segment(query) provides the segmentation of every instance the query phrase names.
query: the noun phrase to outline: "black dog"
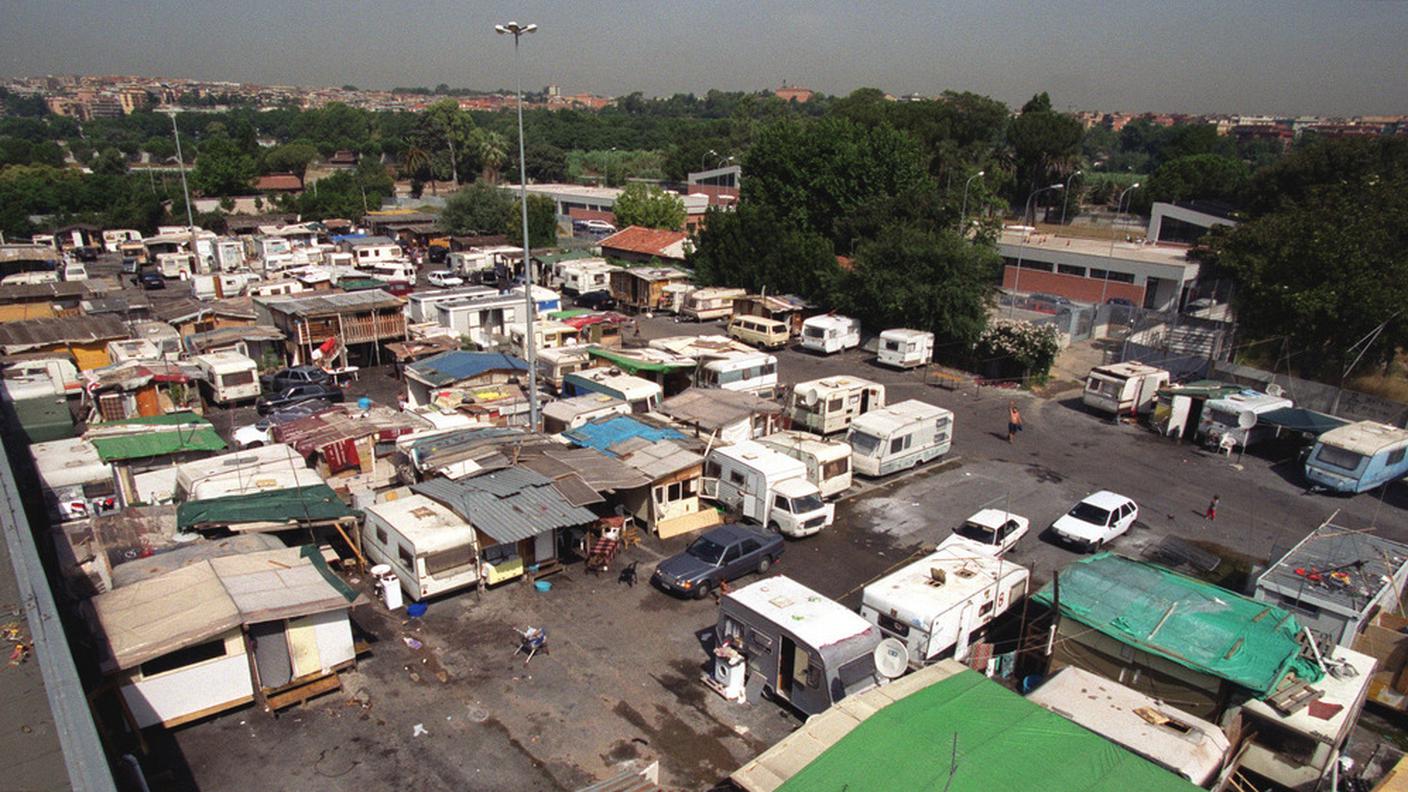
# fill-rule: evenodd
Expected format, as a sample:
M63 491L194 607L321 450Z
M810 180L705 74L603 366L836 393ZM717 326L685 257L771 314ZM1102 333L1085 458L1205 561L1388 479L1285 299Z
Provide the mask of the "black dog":
M634 561L620 571L617 582L625 584L633 588L637 581L637 566L640 561Z

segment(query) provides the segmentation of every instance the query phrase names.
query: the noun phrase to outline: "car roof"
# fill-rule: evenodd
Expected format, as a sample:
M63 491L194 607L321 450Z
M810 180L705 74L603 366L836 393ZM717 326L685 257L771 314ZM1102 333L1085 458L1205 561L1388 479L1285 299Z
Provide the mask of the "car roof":
M1127 503L1133 503L1132 499L1110 491L1102 490L1085 497L1081 502L1091 504L1108 510L1112 510L1121 506Z
M965 521L991 531L995 530L1005 524L1008 520L1016 518L1017 515L994 508L986 508L972 515Z
M730 523L715 528L701 535L702 538L707 538L717 543L727 543L746 538L759 538L759 532L739 523Z

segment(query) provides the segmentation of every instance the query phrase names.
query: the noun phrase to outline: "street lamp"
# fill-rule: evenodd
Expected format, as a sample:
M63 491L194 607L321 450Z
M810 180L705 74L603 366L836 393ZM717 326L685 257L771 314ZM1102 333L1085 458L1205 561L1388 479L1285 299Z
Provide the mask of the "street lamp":
M526 321L525 344L525 356L528 370L530 410L530 431L537 431L539 424L539 415L537 374L535 366L535 350L534 317L536 306L532 290L533 283L528 220L526 183L526 169L519 46L521 36L537 31L537 24L521 25L514 20L504 25L495 25L495 31L501 35L512 35L514 39L515 75L520 173L520 197L521 213Z
M1110 248L1108 258L1112 261L1115 247L1117 231L1117 225L1122 215L1126 195L1141 186L1139 182L1135 182L1122 192L1117 202L1117 214L1112 226ZM1107 260L1100 302L1103 306L1106 299L1109 279L1109 263Z
M1069 199L1070 192L1069 187L1072 180L1077 176L1082 175L1083 170L1077 169L1067 177L1063 194L1063 202L1061 218L1061 225L1064 226L1066 221L1066 210Z
M701 171L707 170L707 159L711 156L718 156L717 152L711 148L701 156Z
M965 233L966 205L968 195L969 187L973 181L985 175L985 170L980 170L965 182L958 231L961 237Z
M182 155L180 138L175 113L171 111L169 115L172 122L179 167L188 220L188 227L193 229L194 223L186 176L186 170L184 160Z
M1062 182L1038 189L1031 192L1024 208L1023 221L1024 226L1021 230L1023 236L1019 244L1014 276L1014 281L1012 298L1009 304L1009 317L1015 312L1016 295L1019 291L1020 273L1023 253L1027 239L1025 225L1026 217L1031 211L1033 201L1037 195L1047 191L1063 190L1065 186Z

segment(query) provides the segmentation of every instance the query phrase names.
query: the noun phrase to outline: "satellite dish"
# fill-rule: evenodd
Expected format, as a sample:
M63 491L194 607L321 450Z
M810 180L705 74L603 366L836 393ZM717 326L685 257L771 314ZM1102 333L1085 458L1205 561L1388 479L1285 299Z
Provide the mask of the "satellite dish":
M1244 429L1249 429L1255 426L1257 422L1257 415L1249 410L1244 410L1239 413L1238 418L1238 427Z
M804 404L809 407L815 406L818 402L819 394L814 390L809 390L803 393L802 398Z
M1284 389L1275 383L1266 385L1265 392L1272 397L1281 397L1284 393Z
M881 676L887 679L896 679L904 673L908 666L908 650L904 643L892 637L883 640L875 649L873 653L876 669Z

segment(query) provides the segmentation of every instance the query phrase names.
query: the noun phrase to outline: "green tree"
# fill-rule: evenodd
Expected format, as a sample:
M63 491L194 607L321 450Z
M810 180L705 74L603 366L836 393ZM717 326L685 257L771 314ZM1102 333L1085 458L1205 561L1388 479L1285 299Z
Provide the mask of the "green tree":
M175 157L175 146L169 136L156 136L148 139L142 146L142 150L149 154L153 162L160 163Z
M508 156L508 141L504 136L491 130L477 129L473 139L474 149L482 168L482 176L492 184L499 182L500 172Z
M778 217L767 207L744 202L734 211L709 210L704 231L688 259L699 281L704 284L745 288L755 292L765 289L770 293L794 293L828 304L841 273L830 241L818 232L802 229Z
M247 193L256 170L254 159L241 151L236 144L225 135L218 133L201 143L195 166L190 177L191 185L198 191L207 196L220 196Z
M1014 204L1025 204L1031 192L1042 186L1053 183L1073 168L1080 152L1083 128L1073 117L1052 111L1048 94L1042 93L1033 97L1009 124L1007 136L1013 153L1018 190L1012 197Z
M95 174L112 175L124 175L127 171L127 162L125 157L118 149L109 147L102 150L94 160L91 169Z
M618 226L640 226L650 228L677 230L683 228L686 217L684 202L678 195L667 192L657 186L637 182L627 186L615 202L613 210Z
M436 224L444 232L455 235L503 234L510 223L518 220L518 215L514 214L515 202L506 192L485 182L476 182L462 188L450 196Z
M313 144L306 142L295 142L271 148L263 155L265 173L278 172L287 172L303 178L309 165L318 157L318 150Z
M550 247L557 243L558 226L555 202L550 197L529 193L527 201L530 248ZM506 230L511 244L522 245L522 224L520 202L514 199Z
M1196 154L1173 160L1161 166L1149 180L1147 188L1138 199L1131 201L1131 208L1144 213L1153 201L1170 202L1196 200L1213 200L1235 205L1240 203L1250 177L1249 169L1243 161L1214 154Z
M431 104L421 115L417 136L417 144L431 152L444 151L452 180L458 185L462 172L473 170L460 167L464 163L471 163L477 159L477 151L475 145L475 124L469 114L460 109L458 101L453 99L444 99Z

